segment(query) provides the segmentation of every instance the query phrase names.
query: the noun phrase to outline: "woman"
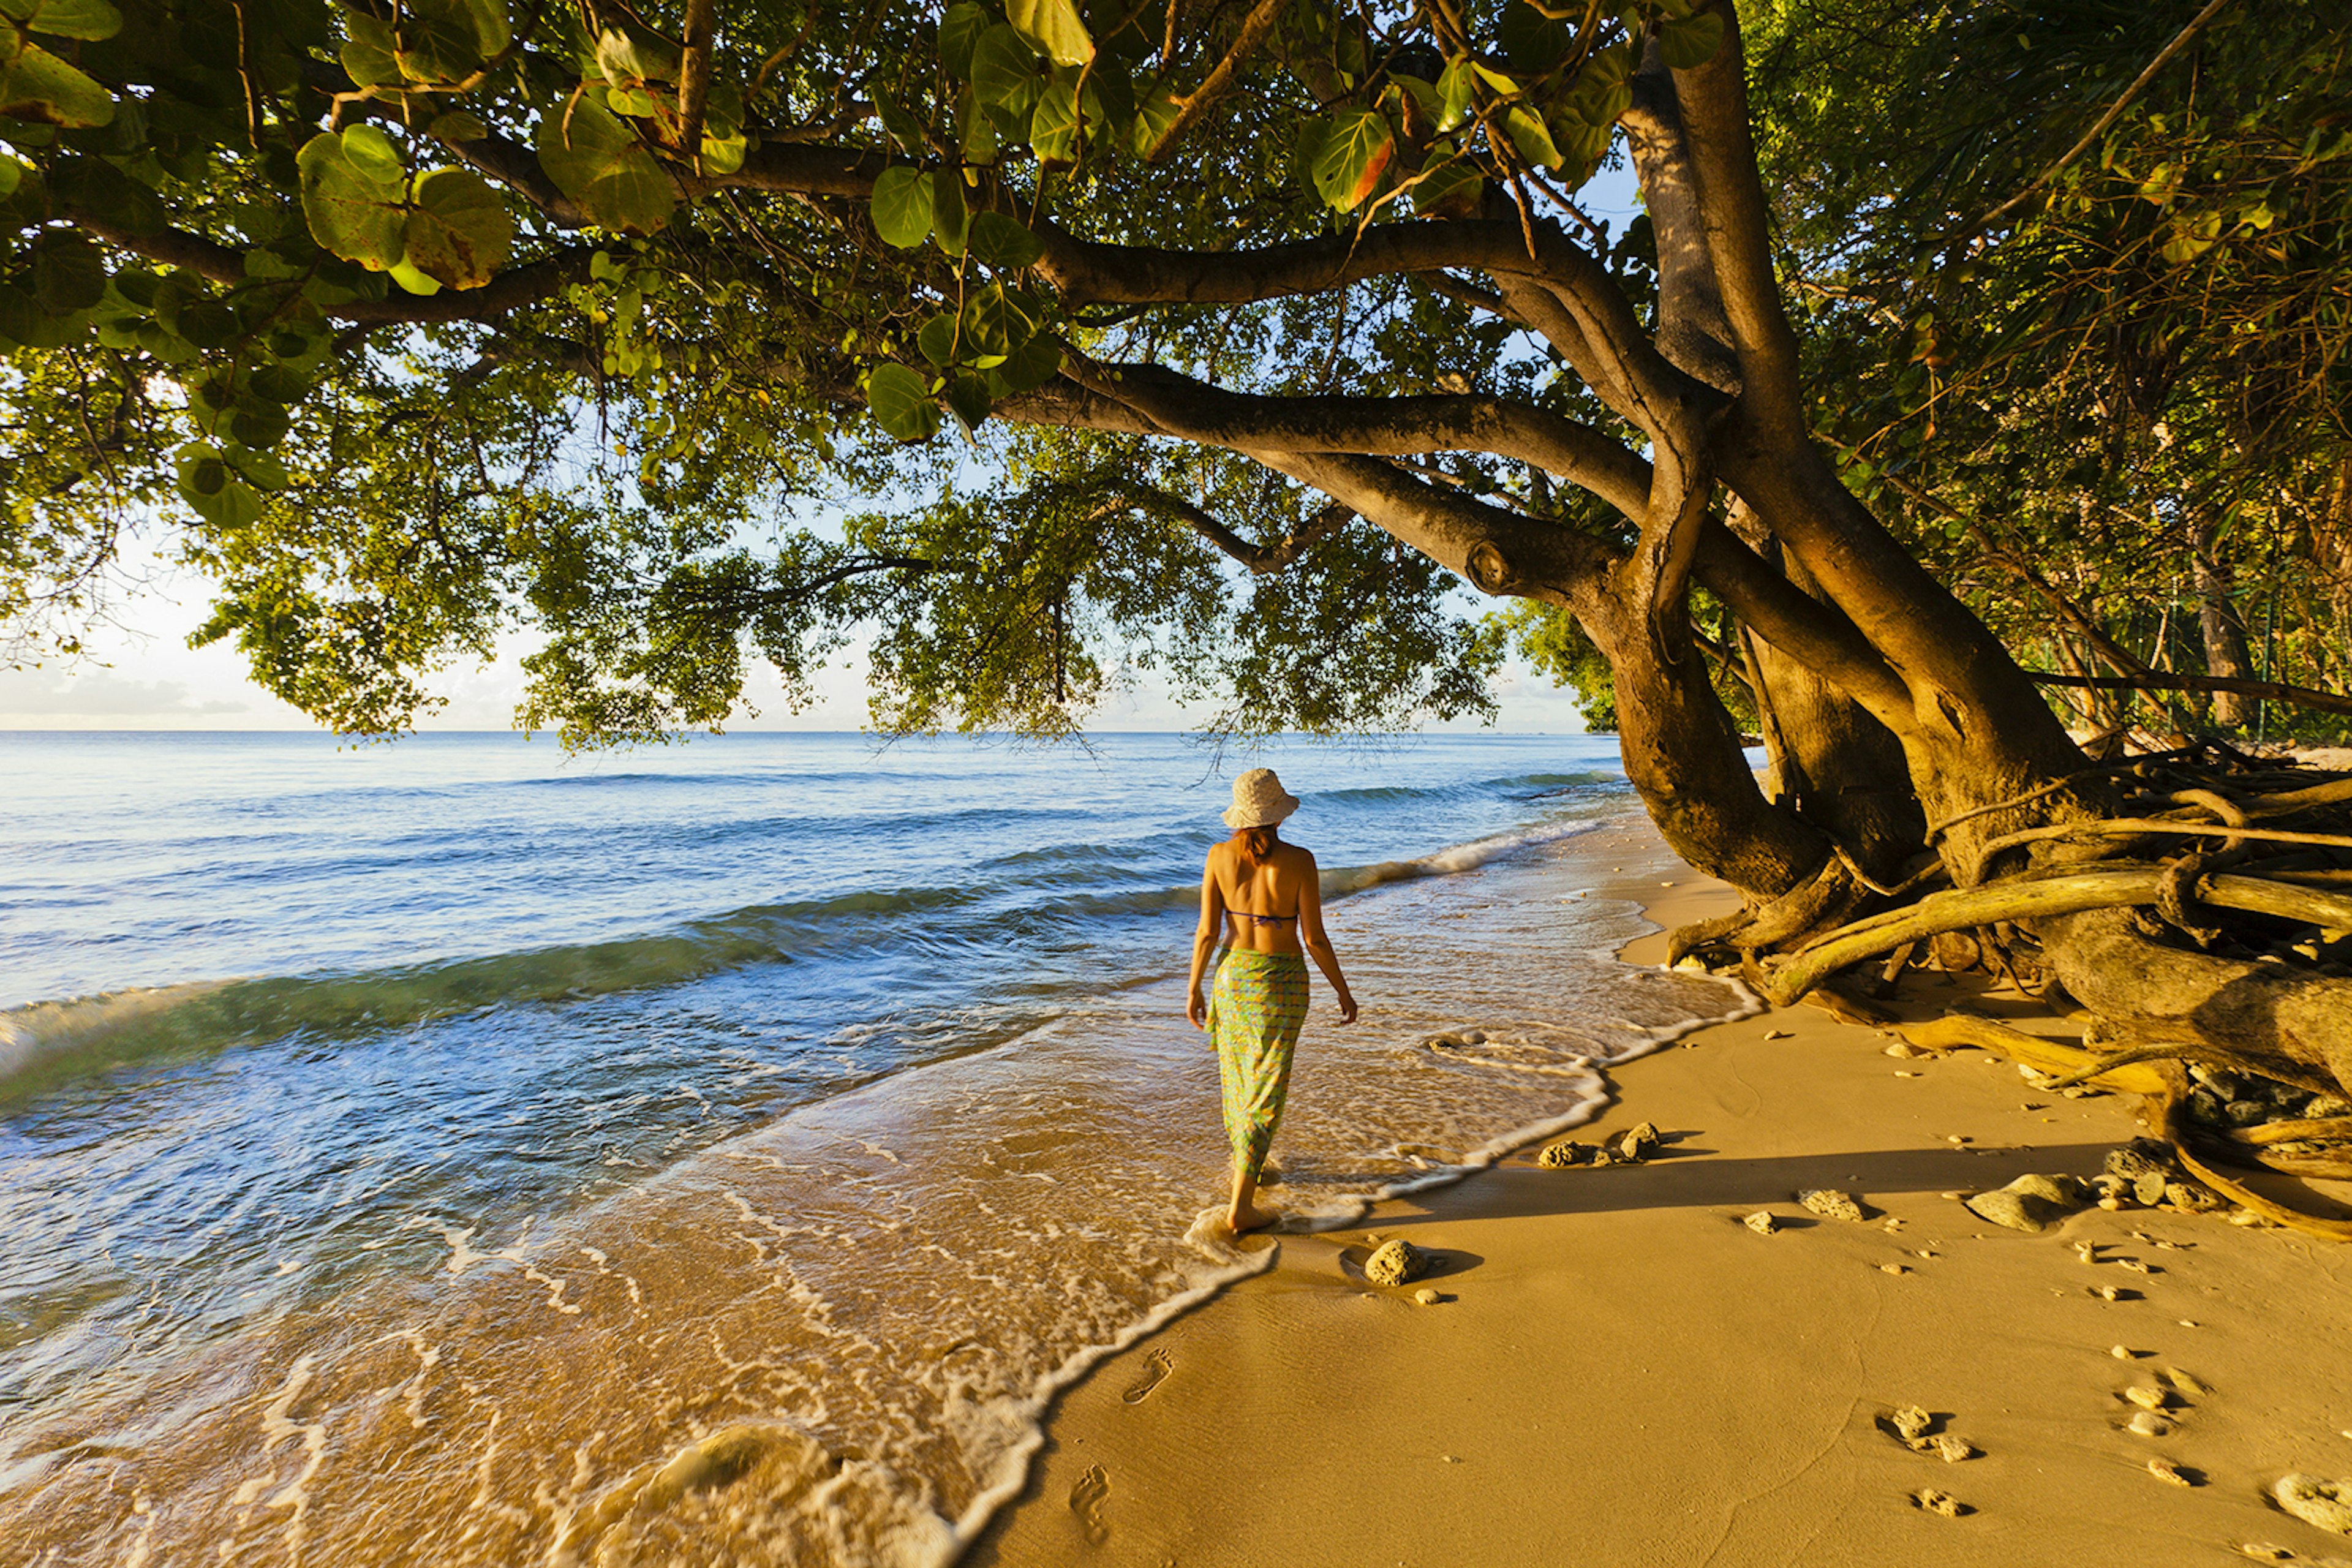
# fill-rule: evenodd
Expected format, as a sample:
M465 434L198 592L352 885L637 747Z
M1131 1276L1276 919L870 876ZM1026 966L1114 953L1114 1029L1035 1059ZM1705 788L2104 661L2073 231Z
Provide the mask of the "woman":
M1236 1235L1267 1225L1274 1218L1254 1205L1258 1180L1283 1110L1295 1044L1307 1016L1308 993L1304 952L1311 954L1337 994L1341 1025L1354 1022L1358 1008L1322 924L1317 861L1305 848L1281 842L1276 826L1301 804L1285 791L1274 771L1259 767L1236 777L1223 822L1235 830L1231 839L1212 848L1203 872L1201 917L1193 948L1187 1007L1189 1020L1210 1032L1219 1058L1224 1119L1234 1155L1234 1178L1227 1223ZM1200 986L1213 946L1223 935L1212 1000L1204 1009Z

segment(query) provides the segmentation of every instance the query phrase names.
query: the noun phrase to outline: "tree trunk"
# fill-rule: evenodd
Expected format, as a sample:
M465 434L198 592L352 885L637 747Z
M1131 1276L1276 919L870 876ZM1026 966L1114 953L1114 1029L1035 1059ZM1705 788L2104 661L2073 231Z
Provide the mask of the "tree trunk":
M2245 628L2233 602L2234 577L2216 552L2218 531L2213 514L2200 510L2194 522L2193 551L2195 584L2200 604L2200 616L2208 673L2223 678L2252 679L2254 672ZM2253 703L2239 693L2215 693L2212 710L2216 721L2230 729L2242 729L2253 721Z

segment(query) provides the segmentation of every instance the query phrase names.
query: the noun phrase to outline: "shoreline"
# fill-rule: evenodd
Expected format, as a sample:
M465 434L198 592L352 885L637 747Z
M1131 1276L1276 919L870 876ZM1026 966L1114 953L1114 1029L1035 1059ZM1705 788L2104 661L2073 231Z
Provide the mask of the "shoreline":
M1640 1564L2217 1563L2352 1561L2352 1542L2279 1512L2264 1490L2286 1472L2352 1477L2352 1249L2168 1212L2090 1210L2037 1237L1999 1229L1940 1194L1996 1187L2026 1172L2090 1173L2137 1131L2132 1098L2038 1096L2010 1064L1979 1051L1895 1059L1882 1033L1802 1005L1711 1026L1609 1071L1612 1099L1575 1135L1609 1137L1647 1120L1665 1133L1665 1156L1639 1168L1542 1170L1532 1144L1456 1183L1381 1203L1352 1226L1276 1238L1274 1264L1098 1363L1055 1399L1025 1485L958 1559L968 1565L1472 1563L1575 1560ZM1690 873L1664 888L1604 882L1594 895L1633 899L1663 927L1728 908L1729 890ZM1439 1253L1441 1272L1403 1289L1373 1289L1360 1275L1370 1246L1399 1237ZM1907 1449L1880 1425L1889 1411L1916 1404L1978 1453L1956 1464ZM1853 1192L1868 1220L1814 1219L1790 1199L1815 1185ZM1918 974L1905 983L1904 1016L1934 1016L1961 983ZM2133 1386L2163 1395L2167 1435L2129 1431ZM1931 1488L1969 1510L1946 1519L1914 1501ZM1655 963L1663 932L1627 944L1626 963ZM1738 1222L1761 1208L1783 1227L1760 1237ZM2189 1486L2153 1474L2149 1460L2168 1461Z

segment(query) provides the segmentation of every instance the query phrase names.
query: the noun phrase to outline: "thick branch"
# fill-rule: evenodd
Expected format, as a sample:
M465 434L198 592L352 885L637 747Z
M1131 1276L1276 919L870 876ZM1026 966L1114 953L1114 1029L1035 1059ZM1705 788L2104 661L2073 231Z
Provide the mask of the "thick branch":
M1338 531L1357 515L1352 510L1338 501L1325 505L1307 523L1271 546L1256 546L1202 508L1178 495L1137 479L1111 476L1101 486L1124 499L1107 507L1103 515L1134 507L1152 510L1185 524L1255 574L1273 574L1289 566L1312 545Z
M2279 682L2205 675L2149 673L2126 677L2098 677L2029 671L2032 679L2042 685L2117 690L2179 690L2237 693L2330 712L2352 713L2352 697Z

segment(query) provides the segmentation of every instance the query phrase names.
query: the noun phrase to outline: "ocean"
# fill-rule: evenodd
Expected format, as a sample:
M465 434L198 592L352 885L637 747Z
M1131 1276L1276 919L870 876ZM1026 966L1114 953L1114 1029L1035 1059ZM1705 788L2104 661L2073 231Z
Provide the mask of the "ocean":
M1181 1005L1199 877L1234 771L1272 764L1306 804L1285 829L1324 867L1328 925L1365 1016L1341 1029L1319 980L1265 1198L1302 1226L1347 1224L1374 1197L1461 1175L1593 1112L1606 1067L1748 1005L1733 985L1619 965L1610 954L1648 924L1601 884L1685 875L1660 847L1593 853L1594 827L1638 814L1610 737L1443 737L1220 752L1182 736L1101 735L1082 748L760 733L581 758L512 734L434 734L357 749L301 734L0 733L0 1556L19 1563L944 1563L1021 1485L1050 1396L1099 1359L1273 1258L1268 1242L1230 1246L1201 1224L1226 1181L1213 1060Z

